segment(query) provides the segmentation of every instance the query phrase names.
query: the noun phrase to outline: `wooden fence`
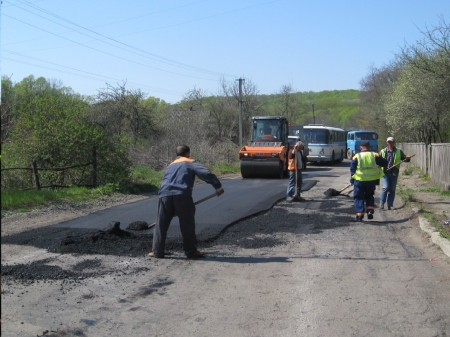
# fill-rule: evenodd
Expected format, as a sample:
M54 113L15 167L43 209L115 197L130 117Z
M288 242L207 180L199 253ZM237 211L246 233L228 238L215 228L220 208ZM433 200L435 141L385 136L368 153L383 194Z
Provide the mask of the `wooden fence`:
M75 168L85 167L91 165L92 165L92 185L83 185L86 186L93 187L97 187L98 183L97 182L97 152L96 148L93 148L93 161L87 163L63 167L43 168L38 168L35 160L32 162L31 167L20 167L6 168L2 168L1 171L20 170L31 170L34 178L35 187L24 189L26 190L35 189L39 190L43 188L67 188L71 186L53 184L42 186L40 180L39 171L64 171L69 170Z
M434 143L427 145L424 143L400 143L396 145L405 152L405 154L410 155L415 154L411 161L414 165L420 168L424 172L429 175L434 184L440 187L441 190L450 190L450 143Z

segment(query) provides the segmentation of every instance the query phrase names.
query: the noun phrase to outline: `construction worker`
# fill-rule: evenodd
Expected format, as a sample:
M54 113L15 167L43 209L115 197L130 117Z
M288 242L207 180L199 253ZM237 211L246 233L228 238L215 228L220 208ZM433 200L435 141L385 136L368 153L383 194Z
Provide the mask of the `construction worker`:
M381 150L380 153L381 157L387 160L388 163L387 168L388 171L385 170L384 175L382 179L382 189L380 197L380 208L384 210L386 201L387 201L387 206L389 210L393 209L393 205L395 197L396 188L399 172L399 166L402 161L409 162L412 156L406 156L401 149L396 148L395 143L395 139L392 137L387 137L387 147Z
M288 202L297 201L305 201L305 199L301 198L302 176L302 152L304 147L302 142L298 141L295 145L293 149L289 151L288 158L288 162L289 180L286 195L286 199Z
M266 139L270 140L274 139L274 135L272 133L272 127L268 125L264 125L263 127L262 134L262 139Z
M204 257L205 253L197 250L197 243L195 229L195 207L192 196L192 191L194 186L195 176L215 187L217 196L225 193L218 178L205 167L196 161L190 158L190 148L184 144L176 148L176 153L177 157L166 169L159 192L159 199L156 224L154 229L152 250L149 254L150 257L160 258L164 258L165 243L168 229L172 220L175 215L179 217L180 228L183 240L183 247L186 257L191 258L197 258Z
M387 161L381 157L378 153L370 151L370 145L368 141L362 141L360 145L360 152L353 156L350 168L351 175L350 184L354 185L354 205L356 212L356 221L361 222L364 217L364 213L366 210L369 219L373 219L374 209L374 199L375 187L378 181L383 175L382 167L387 167Z

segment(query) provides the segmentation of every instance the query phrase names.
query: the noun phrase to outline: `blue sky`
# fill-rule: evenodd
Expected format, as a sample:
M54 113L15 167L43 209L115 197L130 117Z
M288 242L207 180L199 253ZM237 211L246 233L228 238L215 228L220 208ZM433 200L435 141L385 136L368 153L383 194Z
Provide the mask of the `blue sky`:
M230 83L241 77L256 85L261 95L277 93L283 85L290 84L297 91L310 91L360 89L360 80L366 76L371 66L379 67L391 61L405 43L413 44L423 37L420 31L437 25L442 17L449 23L450 0L240 0L130 0L126 1L86 0L71 1L53 0L3 0L1 7L1 73L18 82L28 75L58 80L82 95L94 95L108 84L116 86L125 82L129 89L140 89L148 95L173 103L179 102L188 91L197 88L214 95L219 93L221 77Z

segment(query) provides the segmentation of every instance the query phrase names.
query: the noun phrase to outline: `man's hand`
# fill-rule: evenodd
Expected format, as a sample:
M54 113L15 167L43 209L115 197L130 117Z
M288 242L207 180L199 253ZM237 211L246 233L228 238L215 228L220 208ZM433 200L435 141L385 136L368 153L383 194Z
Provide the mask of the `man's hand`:
M350 184L353 185L354 185L354 180L352 177L350 180Z
M216 195L219 196L224 193L224 189L221 187L222 188L217 188L216 191Z

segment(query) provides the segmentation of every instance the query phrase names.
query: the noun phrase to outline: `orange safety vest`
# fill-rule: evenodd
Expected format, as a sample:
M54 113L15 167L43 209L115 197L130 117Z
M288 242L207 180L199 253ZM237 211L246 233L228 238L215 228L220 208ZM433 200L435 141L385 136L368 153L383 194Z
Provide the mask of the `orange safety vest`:
M290 171L294 171L295 169L295 160L297 156L297 161L299 157L299 153L297 151L297 155L296 157L294 153L294 158L289 159L288 162L288 170ZM297 169L301 168L303 166L298 166L298 162L297 164Z

